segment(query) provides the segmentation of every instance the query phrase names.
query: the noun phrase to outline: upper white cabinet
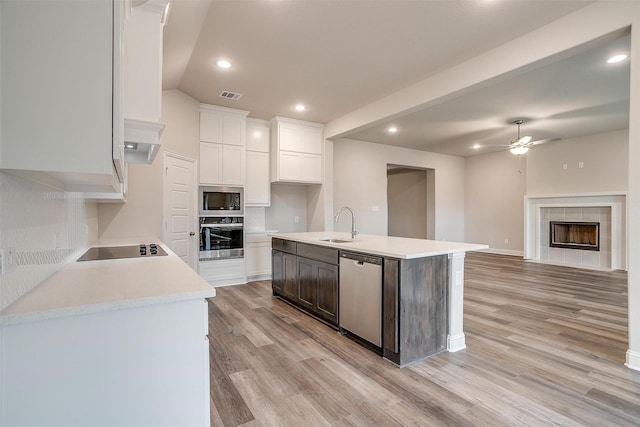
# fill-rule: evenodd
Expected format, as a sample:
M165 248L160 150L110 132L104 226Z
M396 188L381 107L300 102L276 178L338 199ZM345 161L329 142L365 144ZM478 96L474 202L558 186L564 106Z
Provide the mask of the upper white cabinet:
M201 104L200 109L200 140L206 142L221 143L231 145L236 145L245 146L246 124L246 117L250 112L209 105Z
M1 41L1 117L0 168L40 178L45 173L49 182L71 191L120 191L123 177L122 60L122 41L124 6L122 1L92 1L72 2L60 0L38 2L28 1L2 2L0 15Z
M283 182L317 184L322 183L323 141L323 125L315 123L280 117L275 117L271 122L271 182Z
M124 125L125 161L131 163L151 163L159 150L161 134L165 125L160 123L162 90L162 64L163 30L167 10L170 0L148 0L131 10L131 14L125 22L124 29Z
M245 160L246 118L249 112L210 105L201 104L200 109L200 183L210 185L238 185L243 186L245 182Z
M270 206L270 180L269 165L270 161L269 156L269 128L268 123L263 120L255 119L247 119L246 132L246 181L244 194L245 206Z

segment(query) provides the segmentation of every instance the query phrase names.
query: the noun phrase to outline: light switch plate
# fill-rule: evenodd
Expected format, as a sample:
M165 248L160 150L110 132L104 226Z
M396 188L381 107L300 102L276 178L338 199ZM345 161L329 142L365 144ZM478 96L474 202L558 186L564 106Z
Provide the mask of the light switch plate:
M4 275L12 272L16 270L17 265L16 254L15 248L0 248L0 275Z

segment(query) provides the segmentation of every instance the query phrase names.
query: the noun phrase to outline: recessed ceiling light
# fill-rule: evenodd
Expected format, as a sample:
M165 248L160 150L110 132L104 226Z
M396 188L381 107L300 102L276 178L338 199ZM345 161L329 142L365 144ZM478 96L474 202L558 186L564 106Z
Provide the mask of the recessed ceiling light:
M306 109L305 105L299 104L295 106L295 110L298 111L305 111Z
M220 60L216 62L216 65L221 68L226 69L230 68L232 64L229 61L225 60Z
M392 126L393 127L389 127L388 130L389 133L395 133L397 132L397 128Z
M476 149L476 150L481 148L482 146L479 144L475 144L471 147L474 149Z
M628 55L624 54L620 54L612 57L607 60L607 63L611 64L620 62L628 58Z

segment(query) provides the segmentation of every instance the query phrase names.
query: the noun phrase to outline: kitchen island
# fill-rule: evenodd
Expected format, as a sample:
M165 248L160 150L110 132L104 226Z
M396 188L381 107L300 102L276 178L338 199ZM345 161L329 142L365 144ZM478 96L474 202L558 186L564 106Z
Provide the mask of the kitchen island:
M306 233L281 233L273 235L273 293L336 329L341 329L339 306L340 287L347 284L340 283L339 257L346 252L382 258L381 289L370 290L381 293L381 337L379 351L387 359L400 366L404 366L446 349L453 352L465 349L465 338L463 330L463 292L465 251L487 249L487 245L370 235L358 235L354 241L349 233L331 232L310 232Z
M156 426L209 425L209 374L208 307L205 298L215 296L215 290L166 247L157 243L167 252L166 256L71 262L0 313L0 378L1 396L0 425L38 426L43 425L152 425ZM150 242L149 238L100 242L99 246L120 246Z

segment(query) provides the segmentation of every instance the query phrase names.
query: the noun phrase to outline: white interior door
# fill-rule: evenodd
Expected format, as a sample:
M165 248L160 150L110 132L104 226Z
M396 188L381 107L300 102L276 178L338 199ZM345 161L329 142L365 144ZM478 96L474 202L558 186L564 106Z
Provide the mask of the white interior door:
M196 224L197 220L196 193L197 187L196 164L195 160L165 152L164 161L165 172L164 187L164 236L163 241L184 261L197 272L197 249L198 240Z

